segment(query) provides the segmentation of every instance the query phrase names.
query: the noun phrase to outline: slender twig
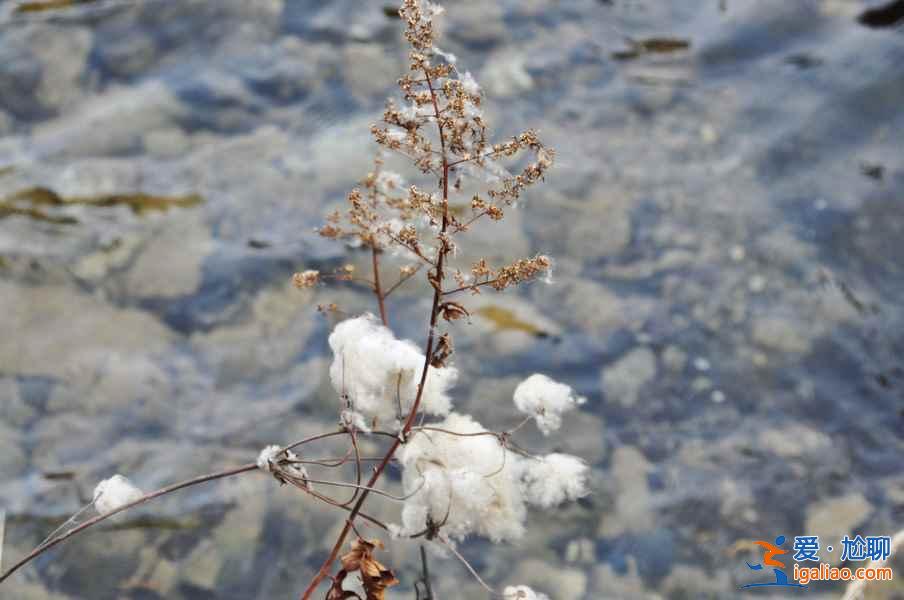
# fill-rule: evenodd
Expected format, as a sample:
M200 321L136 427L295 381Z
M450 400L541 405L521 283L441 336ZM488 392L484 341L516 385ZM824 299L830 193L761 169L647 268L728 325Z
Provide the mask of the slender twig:
M469 220L464 223L456 223L455 225L456 231L464 231L471 225L479 219L484 216L488 214L487 209L479 212Z
M357 441L356 431L352 430L350 434L352 446L354 450L355 459L356 483L353 494L350 499L343 503L343 506L347 506L355 500L361 487L361 475L362 471L361 466L360 452Z
M422 576L420 581L424 584L426 596L423 600L433 600L433 594L430 580L430 576L425 546L421 543L420 547L420 551L422 571Z
M322 439L339 435L343 435L348 433L345 429L341 429L335 431L319 434L300 440L282 448L281 453L295 448L302 445Z
M373 290L378 303L381 320L384 326L389 327L384 299L385 297L382 291L381 286L378 259L378 250L374 245L371 248L372 253L373 283Z
M423 487L424 482L410 493L402 496L397 496L375 488L362 485L345 482L341 482L313 479L308 477L304 480L310 483L319 484L330 486L349 488L354 488L357 490L366 491L397 501L403 502L418 492ZM342 507L346 506L348 502L338 505Z
M284 462L295 464L321 466L327 468L336 468L348 463L350 460L349 456L339 458L303 459L288 459ZM374 457L360 457L361 462L374 462L382 460L383 456L378 456Z
M502 596L498 592L488 585L479 575L466 559L455 549L454 545L449 543L442 537L439 536L436 538L459 559L464 564L467 569L475 578L481 586L494 596Z
M324 502L331 506L350 512L352 509L339 503L338 501L330 497L320 493L313 489L308 485L309 479L301 479L288 474L283 471L280 474L284 480L292 484L293 486L315 498ZM390 530L386 524L362 511L359 511L358 516L380 527L385 530Z
M482 286L495 284L499 279L493 279L482 282L471 284L450 290L442 292L443 295L449 295L457 293L462 291L474 289Z
M419 249L411 247L391 232L387 232L386 234L390 239L401 247L409 251L426 263L434 267L436 266L434 261L424 255Z
M492 431L470 432L458 432L434 426L421 426L413 429L416 431L434 431L456 436L461 437L469 437L490 436L500 438L502 434L498 432Z
M0 510L0 569L2 569L2 563L3 549L5 537L5 531L6 513L4 510Z
M219 472L202 476L162 488L144 495L140 498L116 509L92 518L39 546L0 576L0 583L6 580L10 575L35 558L71 537L90 527L106 520L117 514L156 498L185 488L218 479L229 477L258 469L257 464L252 463Z
M405 275L400 277L398 281L385 291L383 295L384 299L388 297L392 292L410 279L419 272L423 265L418 263L415 268L410 272Z

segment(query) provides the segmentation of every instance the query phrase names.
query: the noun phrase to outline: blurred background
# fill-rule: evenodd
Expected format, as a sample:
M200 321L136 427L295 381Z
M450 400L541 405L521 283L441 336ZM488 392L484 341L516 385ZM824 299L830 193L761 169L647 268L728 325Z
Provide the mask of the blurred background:
M577 453L593 465L593 495L534 519L523 542L503 547L474 539L461 550L491 585L526 583L558 599L740 598L739 586L757 579L743 562L762 559L749 540L818 534L837 565L843 534L890 535L904 526L904 309L904 109L904 2L864 0L508 0L448 2L440 44L482 83L491 128L501 139L533 126L558 153L557 167L500 225L474 228L462 259L485 255L498 263L543 251L555 258L554 282L471 299L472 323L456 323L457 405L494 429L518 422L510 397L518 381L537 370L572 385L590 400L550 439L526 426L518 437L529 448ZM7 0L0 4L0 505L7 515L3 562L10 565L88 500L96 482L120 471L145 490L251 460L265 444L291 441L335 426L337 402L327 377L329 321L315 307L333 301L350 314L375 308L367 293L341 283L299 292L288 281L295 270L369 264L369 256L319 238L313 230L370 168L374 149L369 133L407 60L392 1L310 0ZM264 599L296 597L323 560L341 524L339 514L253 473L173 495L63 544L16 575L0 592L7 599ZM424 283L394 294L389 315L397 334L422 341L428 308ZM487 598L457 560L433 558L434 587L440 598ZM379 557L403 579L389 597L413 598L417 546L395 543ZM904 563L897 561L898 581L871 587L871 598L903 598ZM808 598L839 597L842 584L814 584ZM338 449L324 445L309 453L327 457ZM760 590L748 597L789 597Z

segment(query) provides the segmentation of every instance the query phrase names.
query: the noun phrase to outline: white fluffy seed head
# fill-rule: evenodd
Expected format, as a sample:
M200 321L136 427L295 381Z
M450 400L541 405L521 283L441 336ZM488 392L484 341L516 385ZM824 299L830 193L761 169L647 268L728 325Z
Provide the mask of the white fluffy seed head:
M288 461L295 461L300 460L298 456L290 450L282 451L282 447L278 445L268 445L262 449L258 456L256 463L258 468L268 473L277 473L276 469L283 456ZM288 462L290 463L283 463L279 468L282 472L286 473L298 479L305 480L309 477L306 469L302 464ZM282 478L276 477L279 481L283 482Z
M462 88L466 93L472 96L480 96L480 86L469 71L465 71L460 77Z
M509 586L504 589L503 594L503 598L506 600L549 600L548 596L533 590L527 586L520 585L518 586Z
M588 468L585 462L577 457L565 454L553 453L540 458L524 460L520 465L523 490L526 499L530 504L544 508L550 508L567 501L571 501L589 494L587 483Z
M347 409L340 412L340 424L347 429L354 429L369 433L371 429L362 414L356 411Z
M282 447L278 445L268 445L261 450L256 461L258 468L266 472L272 472L272 466L282 449Z
M139 499L144 495L142 491L125 477L119 474L117 474L112 477L102 481L95 487L93 495L93 503L99 514L107 514L116 510Z
M431 429L415 432L406 444L400 456L403 468L403 483L407 494L412 494L406 501L402 513L402 529L409 535L424 531L429 521L442 525L442 531L451 538L459 539L471 533L482 535L494 541L517 539L523 535L526 510L520 488L518 463L523 459L505 449L494 435L456 435ZM436 424L436 428L461 434L485 433L485 429L469 416L452 413L443 422Z
M576 395L570 386L555 381L544 375L538 373L531 376L518 385L514 393L513 400L519 411L534 418L538 427L545 436L561 427L561 415L566 412L585 402L585 398Z
M399 415L407 415L416 397L425 360L424 356L411 341L398 339L370 313L338 323L328 340L334 356L330 369L330 377L334 388L367 423L375 422L380 426L391 426ZM419 409L425 413L442 416L450 413L451 401L447 392L457 380L457 370L451 367L437 368L429 367Z

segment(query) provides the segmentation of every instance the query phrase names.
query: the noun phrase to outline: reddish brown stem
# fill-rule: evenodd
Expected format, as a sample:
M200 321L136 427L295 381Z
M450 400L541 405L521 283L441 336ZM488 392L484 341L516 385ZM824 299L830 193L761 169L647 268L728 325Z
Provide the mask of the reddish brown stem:
M372 262L374 282L374 292L378 302L380 316L383 325L387 327L389 326L385 304L385 297L382 291L380 279L378 259L378 250L376 247L372 247Z
M375 469L366 486L368 488L373 488L404 439L410 431L418 412L433 351L434 337L442 292L441 283L444 277L444 260L447 249L441 242L438 247L435 270L436 280L441 284L435 286L425 352L425 359L416 397L399 436L394 440L383 459ZM348 535L354 526L353 522L360 511L369 494L369 489L364 489L350 513L341 532L333 546L329 555L322 565L301 596L301 600L309 600L320 583L329 576L332 565L337 558ZM444 236L448 228L448 187L449 163L446 152L444 131L437 99L429 73L425 73L428 87L430 91L438 126L443 158L442 186L443 190L443 216L440 236Z
M73 528L67 532L52 539L46 543L36 548L29 554L11 567L0 576L0 583L7 579L10 575L32 560L50 549L82 531L107 519L119 513L156 498L184 488L214 480L232 476L259 469L254 462L221 472L206 475L168 486L145 495L133 502L129 503L109 512L94 517Z
M500 280L494 279L478 283L468 285L457 288L443 292L443 295L449 295L463 291L475 289L479 287L487 285L491 285Z

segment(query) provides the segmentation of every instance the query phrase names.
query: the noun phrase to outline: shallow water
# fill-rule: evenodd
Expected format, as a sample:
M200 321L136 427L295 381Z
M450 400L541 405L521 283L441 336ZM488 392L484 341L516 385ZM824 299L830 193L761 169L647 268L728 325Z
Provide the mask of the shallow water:
M593 496L534 521L525 541L500 548L475 539L462 550L492 585L527 583L558 598L736 598L752 578L743 561L759 559L745 540L801 535L889 535L904 526L904 370L901 365L904 228L904 36L893 12L863 14L884 4L870 0L720 1L513 1L450 3L442 45L484 85L489 119L501 139L531 125L558 151L558 167L499 228L477 227L462 259L485 255L500 262L543 250L556 258L555 283L475 299L484 316L456 328L457 364L465 375L455 401L490 427L517 420L510 398L517 381L538 370L576 386L590 400L554 439L524 430L524 445L579 453L593 465ZM18 14L10 1L0 6L0 467L0 509L8 511L3 561L8 566L86 501L95 482L121 471L146 489L251 460L265 444L285 442L334 426L336 401L327 376L327 322L315 305L335 301L348 311L375 310L367 294L337 285L301 293L288 283L294 270L368 264L368 257L321 239L312 230L370 167L369 129L405 64L398 24L377 1L99 1ZM175 495L49 553L4 585L3 598L292 598L322 561L340 523L336 514L258 476L247 476ZM400 336L424 337L425 287L411 286L396 295L389 314ZM432 569L439 597L486 597L457 561L435 558ZM384 557L404 581L396 597L413 597L417 547L397 543ZM879 599L904 594L900 582L875 586ZM806 593L836 598L842 586L826 583Z

